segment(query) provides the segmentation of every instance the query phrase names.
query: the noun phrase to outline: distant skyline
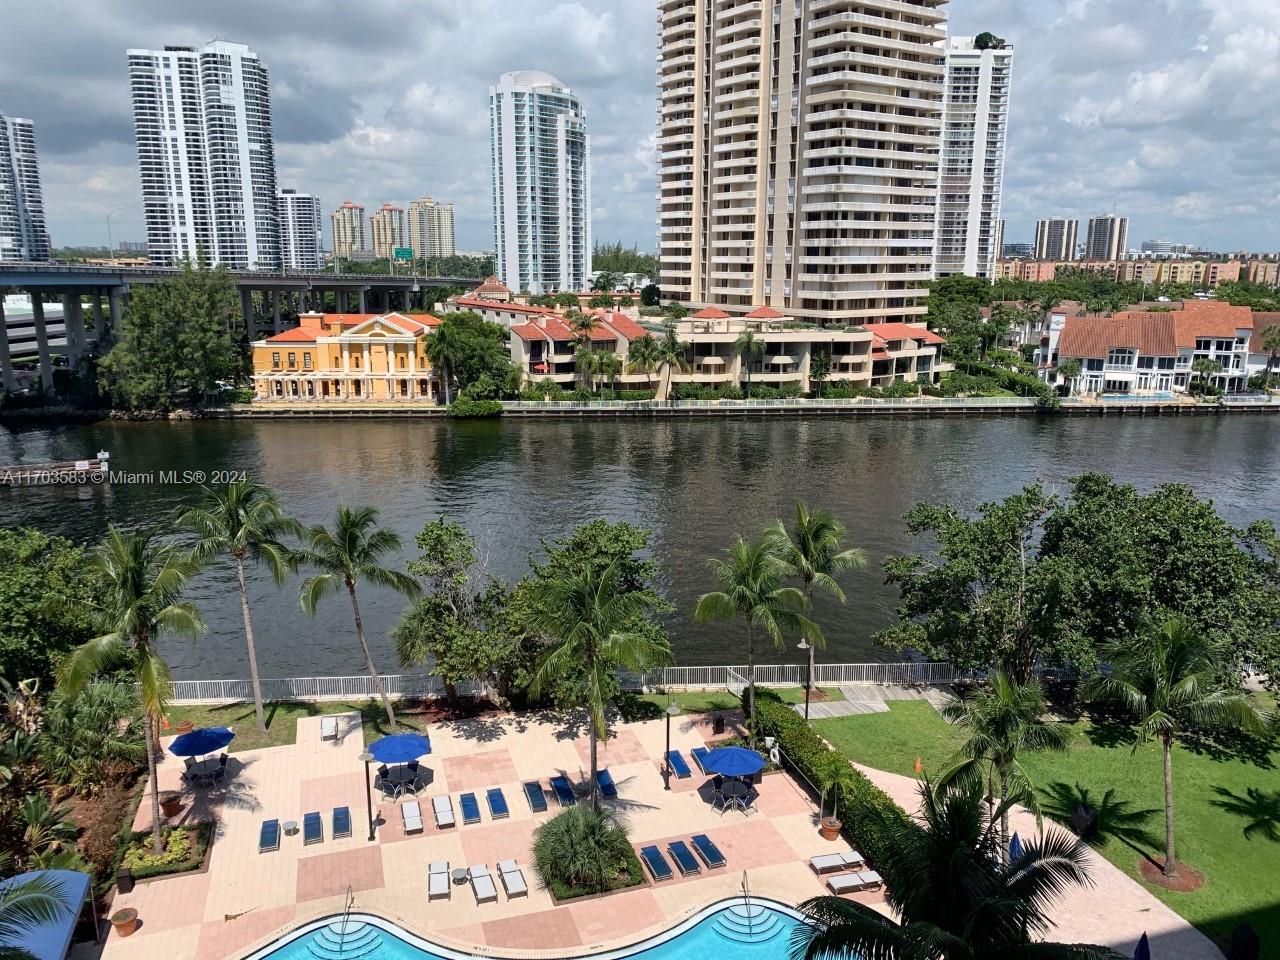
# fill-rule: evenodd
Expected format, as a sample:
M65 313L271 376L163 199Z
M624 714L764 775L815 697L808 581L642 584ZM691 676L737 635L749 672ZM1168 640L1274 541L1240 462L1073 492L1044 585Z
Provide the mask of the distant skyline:
M651 0L617 0L605 7L526 0L447 0L421 7L383 0L338 9L322 0L301 0L284 8L243 0L187 9L152 0L50 0L5 9L6 56L0 59L0 112L34 120L50 235L55 245L106 245L108 212L115 240L145 240L124 50L227 39L251 45L271 71L279 187L318 194L326 214L347 199L371 209L427 195L454 202L459 250L491 248L487 90L502 72L534 68L556 74L581 97L593 138L593 237L654 250L655 3ZM1107 211L1130 217L1129 246L1155 238L1225 249L1280 250L1280 174L1273 145L1280 137L1280 115L1270 107L1280 75L1280 29L1273 0L1161 0L1144 6L1127 0L953 0L948 6L953 35L991 31L1015 45L1015 63L1004 198L1007 243L1031 241L1034 219L1059 213L1084 220Z

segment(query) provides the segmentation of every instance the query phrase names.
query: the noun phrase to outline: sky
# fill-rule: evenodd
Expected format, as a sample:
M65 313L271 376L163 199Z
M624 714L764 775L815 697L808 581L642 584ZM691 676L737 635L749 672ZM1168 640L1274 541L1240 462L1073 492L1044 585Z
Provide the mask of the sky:
M109 221L114 240L145 240L127 80L126 48L203 43L214 38L248 43L271 70L278 185L318 194L326 212L347 199L375 207L427 195L454 202L459 250L491 249L487 90L502 72L532 68L550 72L572 87L583 102L592 139L593 234L597 241L620 240L653 251L655 244L656 3L652 0L606 0L592 4L551 0L289 0L222 0L210 4L167 0L4 0L0 18L6 40L0 63L0 113L34 119L49 226L55 245L104 245ZM1007 241L1030 241L1036 217L1057 214L1086 218L1108 210L1130 217L1130 245L1158 238L1221 249L1280 250L1280 0L950 0L951 31L959 36L989 30L1013 44L1015 57L1004 196Z

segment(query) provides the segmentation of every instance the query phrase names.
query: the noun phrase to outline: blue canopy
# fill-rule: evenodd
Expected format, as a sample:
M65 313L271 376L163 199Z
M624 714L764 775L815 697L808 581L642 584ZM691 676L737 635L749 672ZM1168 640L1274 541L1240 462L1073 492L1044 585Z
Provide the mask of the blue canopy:
M722 747L711 751L702 760L703 769L708 772L712 772L727 776L743 776L755 774L764 768L766 760L758 752L739 747Z
M1135 960L1151 960L1151 956L1148 935L1144 931L1137 945L1134 956Z
M230 728L224 726L197 729L177 737L169 747L169 751L176 756L199 756L222 750L234 739L235 735Z
M1011 861L1019 859L1023 854L1023 846L1019 834L1015 831L1010 841L1009 856Z
M431 752L431 746L428 737L414 732L385 736L371 744L369 750L375 759L382 763L406 763Z
M67 909L60 912L53 922L30 927L23 925L7 946L25 950L39 960L63 960L68 951L81 909L84 905L90 884L90 876L81 872L65 870L32 871L0 882L0 891L8 892L36 878L44 877L57 887L62 901Z

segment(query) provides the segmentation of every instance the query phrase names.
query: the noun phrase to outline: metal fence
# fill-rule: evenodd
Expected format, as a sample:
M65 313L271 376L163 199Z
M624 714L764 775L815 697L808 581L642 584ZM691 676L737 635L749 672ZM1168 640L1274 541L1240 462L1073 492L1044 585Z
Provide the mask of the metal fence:
M735 410L774 409L873 408L885 408L906 410L924 408L987 408L992 407L1035 408L1038 402L1036 398L1016 397L954 398L922 397L911 399L890 399L858 397L814 399L801 398L736 400L721 399L707 400L595 400L586 403L575 401L503 401L503 408L514 412L525 411L571 412L598 410L686 410L719 409Z
M813 685L867 684L932 684L953 682L959 674L949 663L907 663L816 664L812 679ZM746 665L666 667L641 674L623 672L621 676L623 689L712 690L732 689L745 683ZM368 699L377 695L369 676L360 676L265 679L260 681L264 700L336 701ZM204 703L247 702L252 700L252 685L249 680L174 680L171 700L175 703ZM426 674L383 675L380 679L389 697L397 699L443 697L445 687L438 677ZM806 666L794 664L756 664L755 681L759 686L780 687L803 686ZM461 696L483 696L490 690L483 681L471 681L457 685Z

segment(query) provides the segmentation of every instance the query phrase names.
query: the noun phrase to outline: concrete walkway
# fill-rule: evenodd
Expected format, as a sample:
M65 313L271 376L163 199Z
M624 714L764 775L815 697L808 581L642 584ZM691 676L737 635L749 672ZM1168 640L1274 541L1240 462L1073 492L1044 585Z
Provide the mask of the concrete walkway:
M816 702L811 702L809 713L811 719L820 719L885 712L889 710L888 701L901 700L926 700L939 710L952 696L947 687L926 685L914 686L860 683L838 686L845 699ZM803 701L794 707L798 714L804 715L804 705Z

